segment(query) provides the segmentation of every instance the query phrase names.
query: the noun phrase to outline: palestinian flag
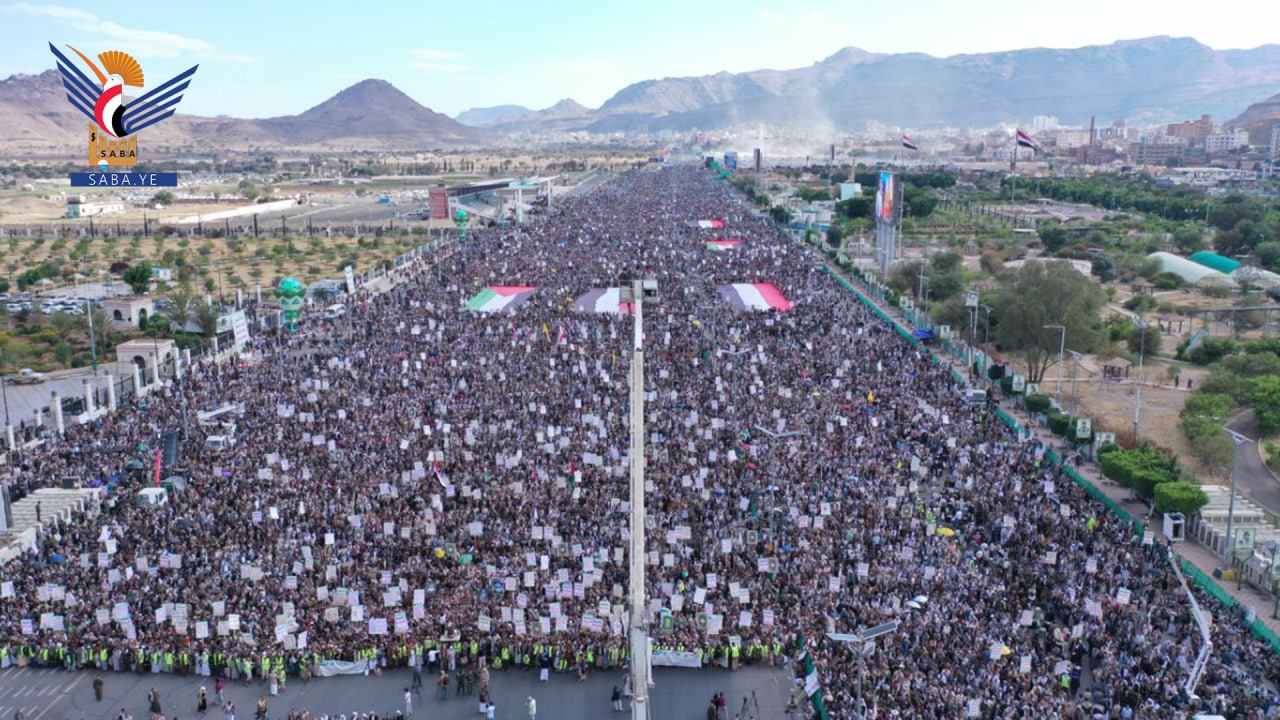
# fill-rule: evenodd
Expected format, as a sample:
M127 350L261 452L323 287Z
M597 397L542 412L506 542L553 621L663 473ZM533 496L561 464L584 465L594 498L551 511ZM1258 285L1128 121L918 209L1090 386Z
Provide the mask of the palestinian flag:
M583 312L614 313L633 313L632 304L620 302L621 293L619 288L603 288L593 289L577 299L574 304L575 311Z
M718 240L714 241L708 241L706 244L706 249L714 251L726 251L735 246L740 245L742 241L738 240Z
M531 297L537 287L523 286L488 286L468 301L464 310L489 313L500 312L512 312Z
M907 149L914 150L919 150L918 146L906 136L903 134L901 142L903 147Z
M697 221L697 227L704 229L720 229L724 227L724 222L721 220L713 219L711 220L701 220Z
M1020 130L1016 130L1016 138L1018 146L1030 148L1036 151L1040 150L1038 144L1027 134L1019 129Z
M727 299L734 308L742 311L749 310L769 310L786 311L792 308L792 304L781 294L774 285L767 283L756 283L754 284L735 284L718 286L717 290Z

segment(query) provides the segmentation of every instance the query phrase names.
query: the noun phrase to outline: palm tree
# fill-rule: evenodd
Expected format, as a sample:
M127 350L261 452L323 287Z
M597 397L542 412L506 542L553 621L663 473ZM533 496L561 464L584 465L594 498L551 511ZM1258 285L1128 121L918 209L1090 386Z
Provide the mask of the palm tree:
M93 306L83 320L84 326L87 331L90 316L92 321L94 340L99 356L103 358L107 357L109 351L114 345L119 336L118 332L113 323L112 317L100 306Z
M168 321L170 332L185 332L187 325L195 319L198 307L201 301L188 284L184 283L166 295L167 305L162 312L163 317Z
M213 338L217 332L217 322L219 315L217 308L210 303L201 301L197 306L195 310L194 321L200 328L206 338Z

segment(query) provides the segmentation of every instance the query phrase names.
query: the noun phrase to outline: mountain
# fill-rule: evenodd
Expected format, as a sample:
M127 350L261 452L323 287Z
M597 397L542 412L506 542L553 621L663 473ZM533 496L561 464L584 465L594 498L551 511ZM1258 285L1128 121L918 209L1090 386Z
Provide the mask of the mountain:
M479 130L467 127L448 117L423 106L384 80L368 79L346 88L333 97L301 114L256 121L287 142L301 145L334 143L353 144L361 146L413 147L474 144L484 136Z
M179 114L146 130L140 137L140 150L162 153L208 151L210 146L240 149L411 149L487 145L491 136L486 131L467 127L420 104L384 80L365 80L349 87L324 102L300 114L263 119L209 118ZM6 128L0 144L20 154L64 154L85 151L90 122L67 102L59 73L52 69L38 75L14 75L0 82L0 127Z
M550 107L520 115L508 115L497 119L491 127L495 130L505 132L561 130L574 129L590 118L593 111L571 99L562 99Z
M1249 132L1249 136L1251 144L1261 144L1270 145L1272 129L1280 124L1280 93L1262 101L1249 106L1243 113L1224 124L1227 126L1245 129Z
M1189 38L1155 37L1073 49L1037 48L995 53L969 54L940 58L920 53L878 54L848 47L806 68L647 80L627 86L576 124L556 121L556 128L606 131L712 129L763 123L826 131L858 130L873 122L917 128L952 126L984 127L1051 114L1070 124L1086 124L1092 115L1104 119L1126 118L1134 123L1175 121L1206 113L1221 117L1234 115L1255 98L1280 92L1280 46L1269 45L1249 50L1215 50Z
M506 104L491 107L471 108L458 114L455 118L461 124L472 127L489 127L502 117L518 118L530 114L532 110L523 106Z

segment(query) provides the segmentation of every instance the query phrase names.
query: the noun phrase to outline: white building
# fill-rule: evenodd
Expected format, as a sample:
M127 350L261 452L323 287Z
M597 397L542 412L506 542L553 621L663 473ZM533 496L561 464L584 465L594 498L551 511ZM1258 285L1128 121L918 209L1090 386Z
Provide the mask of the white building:
M1280 158L1280 125L1273 127L1270 144L1269 156L1273 161Z
M1088 130L1058 130L1056 142L1058 148L1066 149L1085 146L1089 144L1090 134Z
M139 328L155 312L153 299L147 297L126 297L109 299L103 302L102 307L110 318L113 326L123 330Z
M1032 122L1032 133L1037 133L1045 131L1057 129L1059 126L1059 119L1054 116L1034 116Z
M1205 140L1205 149L1207 154L1226 153L1241 147L1247 147L1249 143L1247 130L1234 129L1208 135Z
M125 209L124 203L120 202L99 203L87 202L84 196L78 195L72 195L67 198L66 218L79 218L111 214L123 213Z

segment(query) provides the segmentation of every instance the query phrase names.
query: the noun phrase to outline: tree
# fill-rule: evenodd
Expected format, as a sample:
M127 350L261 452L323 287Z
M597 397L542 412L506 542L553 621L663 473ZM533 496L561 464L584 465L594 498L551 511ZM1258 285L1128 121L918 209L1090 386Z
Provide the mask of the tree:
M140 295L144 294L148 291L153 274L152 266L149 262L143 261L125 270L121 278L128 284L135 294Z
M826 232L826 241L829 246L834 248L840 246L843 235L840 226L837 224L832 224Z
M1256 246L1254 251L1258 259L1259 264L1263 267L1274 271L1280 269L1280 242L1272 241L1267 241Z
M775 206L770 209L770 214L774 221L780 225L784 225L790 222L792 216L790 212L787 208L780 206Z
M1018 271L1006 270L1000 277L1001 292L996 297L992 314L1000 318L994 332L998 343L1008 351L1021 354L1028 367L1028 382L1041 382L1047 369L1058 361L1060 331L1044 328L1055 323L1066 328L1066 343L1078 352L1090 352L1097 346L1102 336L1101 310L1105 303L1105 295L1099 286L1061 262L1025 263Z
M168 322L170 332L185 332L188 324L194 322L197 307L201 302L188 285L184 283L166 295L167 305L162 311L162 315Z
M874 212L875 203L873 197L869 195L862 195L837 202L835 206L837 212L846 217L852 219L872 219Z
M1172 245L1186 256L1203 249L1203 237L1199 229L1192 225L1182 225L1176 229L1172 235Z
M1273 376L1255 378L1247 392L1245 398L1254 411L1259 427L1263 432L1268 434L1280 432L1280 376Z
M211 304L206 302L200 302L197 306L195 312L194 321L200 327L202 332L206 338L211 338L216 335L217 327L217 322L219 315L217 308Z
M152 200L152 204L155 206L168 206L173 205L176 199L174 194L171 192L166 190L162 190L153 195Z
M92 317L93 333L99 357L106 357L120 335L113 324L111 316L102 308L98 306L92 306L88 314L83 321L86 332L89 324L89 317Z
M1126 340L1129 351L1133 353L1142 353L1149 357L1157 355L1160 349L1163 333L1157 325L1148 324L1143 328L1133 324L1128 334Z
M59 341L66 342L70 337L73 331L76 330L80 323L76 317L68 313L62 312L55 312L50 319L50 324L54 330Z
M1115 279L1116 275L1115 268L1115 264L1111 257L1102 253L1093 255L1091 263L1091 274L1097 276L1101 282L1109 282Z
M1068 242L1068 235L1066 231L1057 226L1046 226L1038 230L1038 234L1041 242L1046 252L1055 254L1063 248Z

